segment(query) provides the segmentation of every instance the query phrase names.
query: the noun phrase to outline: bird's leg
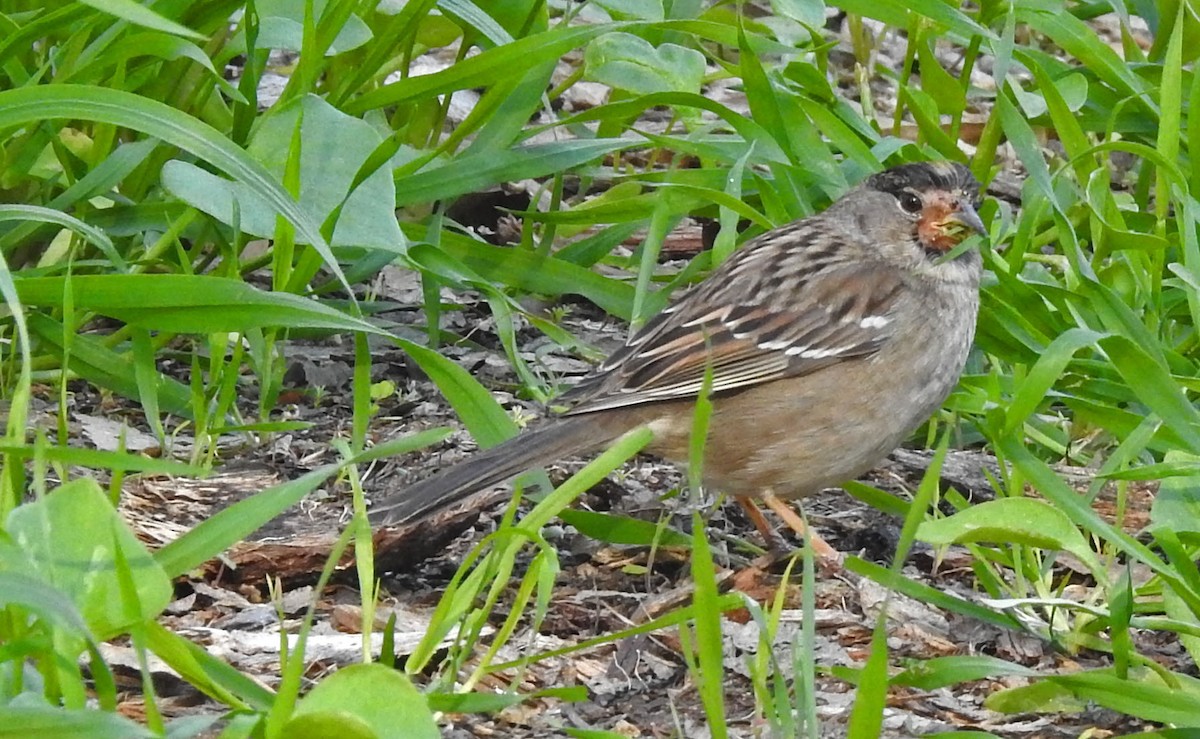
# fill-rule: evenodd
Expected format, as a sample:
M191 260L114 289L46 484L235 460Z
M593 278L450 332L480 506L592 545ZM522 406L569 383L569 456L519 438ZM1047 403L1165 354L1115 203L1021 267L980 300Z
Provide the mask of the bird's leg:
M776 559L781 559L793 553L791 547L780 537L778 533L765 518L761 510L752 499L738 496L734 498L744 511L761 535L771 556Z
M807 526L796 512L785 502L776 497L770 489L763 491L761 498L764 504L771 509L794 531L800 536L801 540L808 542L820 565L826 570L840 570L840 553Z

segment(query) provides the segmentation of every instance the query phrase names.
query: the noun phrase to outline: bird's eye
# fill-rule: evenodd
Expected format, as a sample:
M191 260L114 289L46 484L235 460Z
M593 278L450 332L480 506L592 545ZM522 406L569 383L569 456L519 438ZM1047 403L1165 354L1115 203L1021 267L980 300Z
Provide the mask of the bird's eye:
M923 204L920 198L916 194L906 191L898 195L899 206L906 212L912 214L918 213L923 209Z

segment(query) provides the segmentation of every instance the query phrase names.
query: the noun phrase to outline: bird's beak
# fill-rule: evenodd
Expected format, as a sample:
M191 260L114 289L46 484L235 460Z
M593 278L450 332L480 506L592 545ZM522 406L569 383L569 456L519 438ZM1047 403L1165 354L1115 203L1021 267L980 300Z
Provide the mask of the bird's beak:
M945 195L936 197L927 203L917 224L917 232L918 238L925 248L944 253L950 251L959 245L973 232L986 236L987 231L982 221L972 205L965 197Z
M982 236L986 236L988 232L984 224L974 208L970 203L963 199L956 199L957 209L950 213L946 220L951 223L956 223L973 231Z

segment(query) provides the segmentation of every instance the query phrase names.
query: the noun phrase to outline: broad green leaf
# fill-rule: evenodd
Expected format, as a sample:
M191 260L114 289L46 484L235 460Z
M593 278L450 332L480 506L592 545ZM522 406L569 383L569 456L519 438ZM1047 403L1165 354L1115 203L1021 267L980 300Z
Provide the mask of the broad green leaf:
M197 119L158 101L117 89L66 84L32 86L0 91L0 129L14 129L31 124L40 124L49 119L92 120L139 131L181 148L250 187L294 225L301 240L312 245L330 271L334 273L348 292L352 292L316 222L295 201L274 177L221 133Z
M321 223L340 205L341 209L330 243L335 246L353 246L402 252L405 243L394 214L395 188L390 172L384 166L369 175L350 193L359 170L383 140L380 134L368 123L345 115L314 95L309 95L286 104L261 121L250 141L247 152L281 180L288 162L291 134L298 122L301 127L299 206ZM233 225L235 201L241 230L256 236L271 237L275 229L275 208L254 189L244 183L224 179L192 164L176 160L163 166L163 184L173 194L226 225Z
M957 543L999 543L1020 544L1045 549L1066 551L1075 555L1097 573L1103 571L1098 558L1078 529L1065 514L1045 502L1021 497L999 499L974 505L949 517L922 523L918 530L918 538L937 547Z
M770 4L773 12L784 17L792 19L814 29L822 27L825 23L826 18L825 14L826 4L821 0L771 0Z
M663 0L594 0L595 4L607 10L616 20L633 20L660 21L665 18Z
M1041 89L1053 91L1061 97L1067 109L1077 113L1086 101L1088 89L1086 78L1079 74L1070 74L1052 81L1047 79L1045 84L1041 84ZM1048 113L1048 104L1041 94L1025 91L1019 84L1012 84L1010 87L1022 110L1028 118L1036 118ZM1023 56L1022 61L1030 62Z
M612 32L596 38L586 48L584 58L586 78L618 89L642 95L663 92L699 92L706 65L704 55L695 50L668 43L661 44L657 48L644 39L625 32Z
M336 208L341 208L331 241L332 245L364 247L400 251L404 244L394 213L395 185L384 162L358 182L359 171L372 157L383 141L383 136L367 122L346 115L315 95L308 95L286 105L259 122L246 150L282 180L290 157L290 137L298 121L300 125L300 204L323 223Z
M245 184L223 178L191 163L173 159L163 165L161 179L163 186L169 193L185 203L207 214L217 221L226 225L233 225L235 212L237 217L237 227L242 232L262 239L274 235L275 209Z
M322 680L298 703L294 714L284 731L284 736L307 737L324 737L331 734L320 732L332 728L338 736L391 737L410 737L414 739L438 739L441 734L423 697L404 674L380 664L356 664L343 668ZM358 733L358 727L364 727L365 733Z
M373 730L369 723L350 711L327 710L325 711L311 711L288 721L283 728L281 735L296 739L325 739L336 736L342 739L378 739L382 736L409 736L405 734L380 734Z
M155 618L172 598L172 588L168 576L123 522L98 484L90 478L80 478L64 484L42 499L15 509L8 517L6 528L37 569L38 574L70 596L79 609L92 632L102 639L110 638L137 622ZM127 602L122 596L113 550L114 543L119 546L136 585L137 604Z
M999 451L1014 465L1019 469L1024 478L1061 511L1070 515L1070 519L1083 527L1090 533L1100 537L1115 545L1129 556L1145 564L1158 575L1172 584L1179 594L1187 599L1190 606L1200 612L1200 594L1191 593L1173 570L1138 540L1107 522L1089 506L1084 498L1053 472L1047 464L1033 455L1025 446L1012 436L1003 436L995 441Z
M300 52L303 45L303 26L306 3L289 0L256 0L255 4L260 20L260 25L256 48L263 49L279 49ZM326 53L330 57L362 46L372 39L371 30L361 18L352 13L347 18ZM313 0L313 18L321 19L329 0Z

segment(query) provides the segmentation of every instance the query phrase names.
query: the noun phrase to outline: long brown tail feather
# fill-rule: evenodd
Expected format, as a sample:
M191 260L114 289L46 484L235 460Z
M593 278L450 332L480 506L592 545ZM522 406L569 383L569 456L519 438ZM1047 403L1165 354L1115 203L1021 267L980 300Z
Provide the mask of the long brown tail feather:
M501 444L482 451L464 462L457 464L390 496L380 504L371 508L370 517L374 525L396 525L426 517L530 469L542 466L553 461L593 450L612 440L613 436L585 417L568 417L548 421Z

